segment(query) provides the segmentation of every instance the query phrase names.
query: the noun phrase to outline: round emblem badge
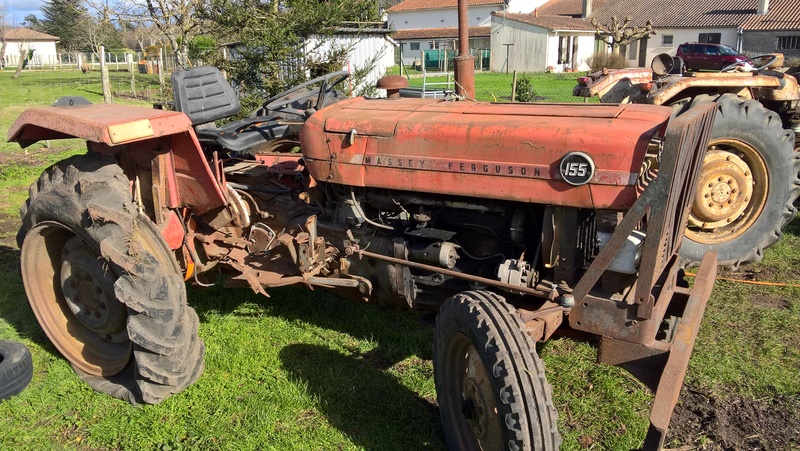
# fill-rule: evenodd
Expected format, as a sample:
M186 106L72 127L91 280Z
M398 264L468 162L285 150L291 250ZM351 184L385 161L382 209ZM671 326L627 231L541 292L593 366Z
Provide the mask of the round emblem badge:
M560 173L563 179L568 183L575 186L586 184L591 180L594 174L595 168L593 160L586 153L575 151L569 153L562 158L560 165Z

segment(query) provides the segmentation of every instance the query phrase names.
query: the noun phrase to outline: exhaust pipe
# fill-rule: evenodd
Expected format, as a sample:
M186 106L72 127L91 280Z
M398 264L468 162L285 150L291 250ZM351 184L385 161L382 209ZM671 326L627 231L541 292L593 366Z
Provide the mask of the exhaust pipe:
M459 55L454 58L454 73L456 94L469 98L475 99L474 57L469 54L469 28L468 5L467 0L458 0L459 47Z

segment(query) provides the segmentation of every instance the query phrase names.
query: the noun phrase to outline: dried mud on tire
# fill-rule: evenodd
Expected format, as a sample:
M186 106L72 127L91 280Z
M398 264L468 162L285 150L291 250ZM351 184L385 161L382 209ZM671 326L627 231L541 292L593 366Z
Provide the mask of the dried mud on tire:
M777 450L800 449L800 397L778 396L771 399L761 399L751 400L733 396L724 399L699 389L685 386L681 392L680 399L672 417L666 442L667 446L672 449L741 450Z

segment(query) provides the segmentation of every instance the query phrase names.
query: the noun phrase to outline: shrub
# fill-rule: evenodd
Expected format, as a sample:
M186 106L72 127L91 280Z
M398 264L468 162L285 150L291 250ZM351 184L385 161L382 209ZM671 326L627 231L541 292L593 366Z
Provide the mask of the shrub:
M589 64L591 72L596 72L605 68L612 69L618 69L625 68L627 64L624 56L620 54L600 52L597 52L587 59L587 63Z
M533 85L531 78L524 74L522 74L517 78L516 83L516 89L515 87L516 94L515 101L522 102L527 102L531 101L535 98L537 94Z

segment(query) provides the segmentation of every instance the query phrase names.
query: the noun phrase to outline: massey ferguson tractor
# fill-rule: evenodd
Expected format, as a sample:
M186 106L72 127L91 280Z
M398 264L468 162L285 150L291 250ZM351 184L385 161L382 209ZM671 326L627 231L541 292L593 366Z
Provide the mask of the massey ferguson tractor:
M734 266L759 261L763 256L763 250L776 243L782 235L781 228L795 218L796 210L793 204L800 193L800 155L797 150L796 132L800 132L800 68L783 67L784 57L780 54L760 55L725 67L719 72L685 71L681 60L662 53L654 59L650 68L604 70L579 79L572 95L590 98L596 96L603 103L638 103L670 106L675 115L702 104L711 103L718 109L700 178L698 190L690 211L688 225L680 254L686 264L696 263L707 249L717 250L720 264Z
M21 271L28 300L43 330L83 380L98 391L133 402L158 403L195 382L203 371L204 344L198 336L198 317L187 301L185 282L206 286L223 278L226 285L259 292L290 285L334 291L344 297L395 309L437 309L434 343L434 377L445 436L450 449L556 450L561 443L551 391L535 345L560 334L597 340L599 362L624 367L655 392L645 449L661 448L718 267L714 250L703 254L692 288L684 282L678 254L698 187L717 109L709 102L675 114L671 108L652 105L507 104L478 102L459 95L448 99L399 99L397 78L381 79L389 98L345 98L335 89L347 74L325 76L269 100L252 117L216 127L201 125L235 114L240 107L234 91L217 69L202 66L173 76L177 112L61 98L57 106L27 109L9 129L9 139L25 146L45 139L76 138L86 140L87 152L51 166L30 189L30 197L21 210ZM469 78L460 72L459 85L469 87Z

